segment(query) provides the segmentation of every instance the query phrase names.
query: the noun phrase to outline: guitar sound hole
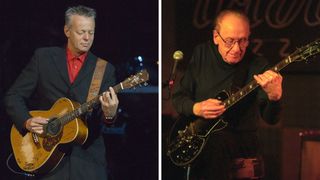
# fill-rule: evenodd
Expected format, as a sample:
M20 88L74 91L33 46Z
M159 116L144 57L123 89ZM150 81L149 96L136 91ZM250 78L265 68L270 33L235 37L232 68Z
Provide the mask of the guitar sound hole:
M56 119L51 119L48 123L46 127L46 131L48 135L52 136L56 136L60 131L61 127L61 122L55 118Z

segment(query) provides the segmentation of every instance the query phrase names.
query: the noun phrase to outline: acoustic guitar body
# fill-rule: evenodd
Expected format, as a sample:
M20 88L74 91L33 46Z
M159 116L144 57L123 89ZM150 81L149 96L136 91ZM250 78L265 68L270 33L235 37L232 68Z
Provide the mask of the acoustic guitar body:
M50 110L46 111L30 111L31 117L43 117L48 118L50 123L60 125L56 127L56 134L46 135L40 135L33 133L29 132L23 135L18 131L14 125L12 126L11 131L11 143L16 161L19 167L23 170L27 172L35 173L39 174L48 172L54 169L59 163L62 159L65 154L64 149L65 148L74 143L79 144L84 144L88 136L88 129L86 123L79 118L75 118L75 119L64 124L62 120L59 118L75 109L80 106L79 104L70 100L66 98L61 98L57 100Z

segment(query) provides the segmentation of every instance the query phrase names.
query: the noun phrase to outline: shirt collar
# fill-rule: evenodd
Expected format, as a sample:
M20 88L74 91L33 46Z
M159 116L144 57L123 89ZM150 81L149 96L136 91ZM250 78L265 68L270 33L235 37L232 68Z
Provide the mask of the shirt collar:
M82 63L84 62L88 54L88 52L84 53L79 56L74 56L69 48L67 46L67 52L66 50L67 54L67 60L70 61L70 60L77 59Z

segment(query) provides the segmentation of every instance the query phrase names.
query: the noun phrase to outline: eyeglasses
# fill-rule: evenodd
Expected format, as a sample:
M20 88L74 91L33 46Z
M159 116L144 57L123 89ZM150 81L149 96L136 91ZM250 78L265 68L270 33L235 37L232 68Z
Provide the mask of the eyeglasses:
M235 43L239 43L237 44L241 47L239 48L243 48L246 47L248 44L248 39L246 38L241 38L237 40L232 38L228 38L224 39L220 34L218 31L216 31L217 33L225 44L225 48L226 47L230 49L234 46Z

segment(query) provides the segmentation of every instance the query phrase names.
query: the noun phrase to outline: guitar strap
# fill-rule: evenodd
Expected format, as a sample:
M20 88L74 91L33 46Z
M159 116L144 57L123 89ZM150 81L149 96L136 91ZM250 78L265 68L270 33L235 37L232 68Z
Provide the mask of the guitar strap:
M97 59L95 70L92 78L91 83L88 94L87 98L87 102L91 100L98 95L101 85L104 73L106 68L107 62L107 61L100 58Z

